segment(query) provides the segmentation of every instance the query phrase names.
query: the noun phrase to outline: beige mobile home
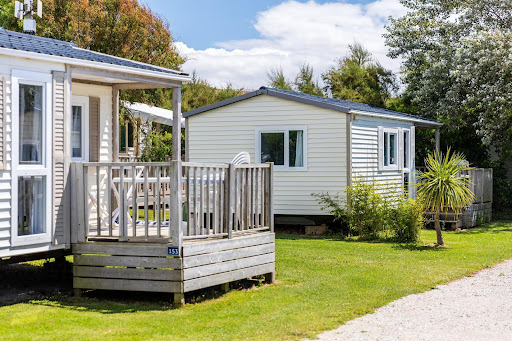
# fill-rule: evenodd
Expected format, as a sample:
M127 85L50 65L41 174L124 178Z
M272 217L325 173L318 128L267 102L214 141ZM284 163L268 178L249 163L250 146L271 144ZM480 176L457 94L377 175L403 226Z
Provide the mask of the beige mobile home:
M358 176L391 184L410 185L415 167L415 129L439 129L441 123L360 103L308 95L303 93L263 87L256 91L182 114L186 119L186 155L189 162L227 162L236 151L243 150L248 151L255 162L274 162L274 210L276 214L289 215L325 215L311 194L321 192L342 193L353 177Z
M119 91L128 89L172 88L173 97L173 131L181 131L181 84L191 79L186 73L107 55L79 48L74 44L0 29L0 260L9 262L18 259L53 257L58 253L72 253L74 257L73 271L76 294L85 289L138 290L174 293L175 301L183 304L185 292L220 284L227 288L227 283L256 275L266 275L270 282L274 277L274 244L272 198L273 170L270 164L187 163L181 161L181 133L173 136L173 160L166 162L119 162ZM235 186L235 178L247 178L245 187ZM240 206L240 199L246 204L243 211Z

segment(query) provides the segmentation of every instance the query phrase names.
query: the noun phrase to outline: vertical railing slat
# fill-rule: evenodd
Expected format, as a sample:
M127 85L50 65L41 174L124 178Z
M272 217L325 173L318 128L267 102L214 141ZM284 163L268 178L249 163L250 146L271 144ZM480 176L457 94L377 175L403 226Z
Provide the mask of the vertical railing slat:
M210 167L206 167L206 185L205 183L206 191L205 195L206 205L206 223L205 221L206 234L209 235L210 227Z
M101 216L100 212L101 208L101 203L100 182L100 168L98 165L96 168L96 209L97 231L97 235L100 236L101 234Z
M258 195L259 191L259 173L260 169L258 168L256 169L255 170L254 180L255 182L255 204L254 215L255 227L257 228L261 227L259 225L259 213L258 207L259 209L259 199Z
M198 231L196 231L198 235L202 235L202 232L204 228L204 188L203 171L203 167L200 167L200 175L199 179L200 185L199 210L199 222L200 222Z
M193 167L193 184L194 208L194 227L192 232L191 235L195 235L198 233L196 233L198 229L198 209L197 190L197 167Z
M157 192L156 212L157 216L156 222L157 224L157 236L160 237L161 235L161 185L160 170L161 170L159 166L157 166L156 168L155 166L156 176L156 184L155 189Z
M231 239L234 228L235 230L236 218L236 185L235 187L236 181L235 168L233 164L229 164L229 182L228 186L229 194L229 210L227 211L228 217L228 224L227 228L228 238Z
M137 234L136 229L137 229L136 222L138 218L137 192L136 174L137 170L136 171L136 166L132 166L132 233L135 238Z
M119 198L120 196L119 205L119 231L120 237L125 237L127 234L125 220L126 220L125 209L125 201L124 180L124 166L120 166L120 172L119 193Z
M149 232L149 207L148 209L149 204L149 200L148 195L149 195L148 180L148 174L149 168L148 166L144 166L143 172L144 176L144 225L144 230L145 236L147 239Z
M112 166L108 166L107 171L107 206L108 208L107 212L108 216L107 215L108 227L108 235L111 236L113 235L113 221L112 210L113 212L112 203L112 176L113 178L112 170Z
M213 234L217 234L218 233L217 228L217 206L218 202L217 199L217 195L218 191L216 190L218 183L217 179L219 172L218 174L219 169L216 167L214 168L213 169L213 174L212 178L213 183L212 194L212 204L213 208L212 213L212 228Z

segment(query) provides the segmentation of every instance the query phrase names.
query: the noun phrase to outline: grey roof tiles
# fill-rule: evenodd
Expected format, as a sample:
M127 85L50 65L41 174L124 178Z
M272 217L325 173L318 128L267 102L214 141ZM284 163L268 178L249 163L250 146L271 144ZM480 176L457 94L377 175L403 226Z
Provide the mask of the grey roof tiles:
M5 48L10 49L37 53L46 55L64 57L80 60L90 61L145 70L170 74L183 75L187 75L186 73L135 61L80 48L75 44L54 39L25 34L11 31L0 28L0 48Z

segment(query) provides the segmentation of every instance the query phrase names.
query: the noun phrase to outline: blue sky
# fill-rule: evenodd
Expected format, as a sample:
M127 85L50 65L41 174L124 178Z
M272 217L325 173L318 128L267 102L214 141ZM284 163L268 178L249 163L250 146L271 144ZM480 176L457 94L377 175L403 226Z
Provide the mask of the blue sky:
M228 83L247 89L254 89L266 84L267 80L266 74L270 68L282 67L290 78L294 76L302 63L310 63L318 77L347 52L348 44L358 41L364 44L382 64L395 71L399 69L399 62L386 57L387 52L382 36L388 15L396 16L404 13L402 6L395 0L358 0L344 1L314 0L306 1L258 0L188 0L141 0L154 11L168 20L180 53L189 59L182 68L188 72L196 71L200 77L206 79L216 86L224 86Z

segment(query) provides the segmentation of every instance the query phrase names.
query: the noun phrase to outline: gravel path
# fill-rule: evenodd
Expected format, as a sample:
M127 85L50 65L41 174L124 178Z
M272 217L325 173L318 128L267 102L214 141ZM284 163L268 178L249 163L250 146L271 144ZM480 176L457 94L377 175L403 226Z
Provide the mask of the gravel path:
M378 309L374 313L366 315L348 322L335 330L326 332L317 336L321 340L452 340L483 340L487 341L504 340L512 340L512 258L492 268L482 270L471 277L466 277L421 294L409 295Z

